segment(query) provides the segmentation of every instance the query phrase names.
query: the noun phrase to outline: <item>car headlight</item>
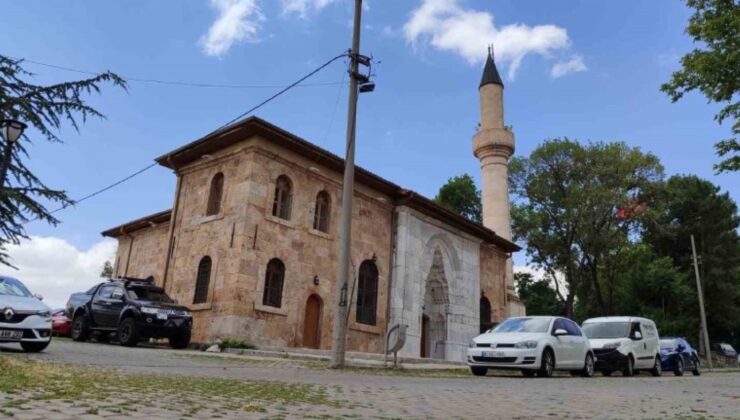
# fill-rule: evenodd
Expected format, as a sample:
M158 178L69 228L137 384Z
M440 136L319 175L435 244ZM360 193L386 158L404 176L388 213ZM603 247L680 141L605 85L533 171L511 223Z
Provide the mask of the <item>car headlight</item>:
M50 318L51 316L51 312L48 310L42 310L37 312L37 315L43 318Z
M621 347L621 342L615 342L611 343L608 343L603 346L604 349L616 349L620 347Z
M142 313L151 314L157 314L159 310L158 308L150 307L142 307L141 310Z
M475 348L477 347L477 343L473 340L471 340L469 344L469 348Z
M525 341L517 343L514 348L523 349L532 349L537 347L538 343L537 341L533 340L528 340L530 341Z

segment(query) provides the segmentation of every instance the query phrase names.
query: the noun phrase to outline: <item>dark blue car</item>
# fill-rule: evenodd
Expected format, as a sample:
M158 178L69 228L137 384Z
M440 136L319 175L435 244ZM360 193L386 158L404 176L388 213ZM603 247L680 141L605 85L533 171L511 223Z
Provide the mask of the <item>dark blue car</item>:
M697 352L685 339L678 337L661 338L660 347L661 363L663 371L673 371L676 376L682 376L686 370L690 370L695 376L701 375L700 366L700 360Z

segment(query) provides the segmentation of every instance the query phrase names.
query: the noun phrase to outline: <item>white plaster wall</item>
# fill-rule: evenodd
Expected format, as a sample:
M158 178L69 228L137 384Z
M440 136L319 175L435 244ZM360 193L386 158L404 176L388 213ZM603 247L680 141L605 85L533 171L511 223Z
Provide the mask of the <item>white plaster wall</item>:
M398 224L396 237L393 273L391 291L391 306L389 327L399 323L408 325L406 342L400 354L404 356L419 357L421 348L421 321L426 282L430 270L435 249L440 249L449 290L449 304L446 310L446 340L444 353L447 360L464 361L468 343L479 332L480 266L480 241L435 219L429 218L407 207L396 208Z

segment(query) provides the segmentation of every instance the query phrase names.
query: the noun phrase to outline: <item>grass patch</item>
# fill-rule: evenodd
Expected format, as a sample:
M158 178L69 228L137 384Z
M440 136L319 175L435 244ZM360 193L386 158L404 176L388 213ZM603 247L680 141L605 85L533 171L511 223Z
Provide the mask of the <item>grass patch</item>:
M256 349L257 347L249 342L244 340L237 339L231 338L226 338L222 340L221 347L223 348L246 349Z
M95 368L88 368L0 356L0 393L16 393L20 397L3 403L2 408L15 408L30 400L76 401L79 406L87 406L90 414L99 407L111 406L115 407L127 403L120 401L122 396L134 398L138 407L160 407L194 415L209 405L213 407L250 407L250 411L273 405L318 405L341 408L342 403L329 398L325 388L311 384L291 384L263 381L246 381L230 379L156 375L150 374L124 374L118 371ZM173 404L172 401L182 401L182 404Z

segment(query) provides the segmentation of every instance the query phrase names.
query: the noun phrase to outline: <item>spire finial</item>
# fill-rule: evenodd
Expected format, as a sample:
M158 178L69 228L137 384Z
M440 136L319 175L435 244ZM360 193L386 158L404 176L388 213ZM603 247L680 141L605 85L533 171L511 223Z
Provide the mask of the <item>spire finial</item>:
M480 86L491 83L496 84L503 86L503 83L496 68L493 56L494 52L494 47L493 43L488 45L488 56L484 68L483 76L481 81Z

